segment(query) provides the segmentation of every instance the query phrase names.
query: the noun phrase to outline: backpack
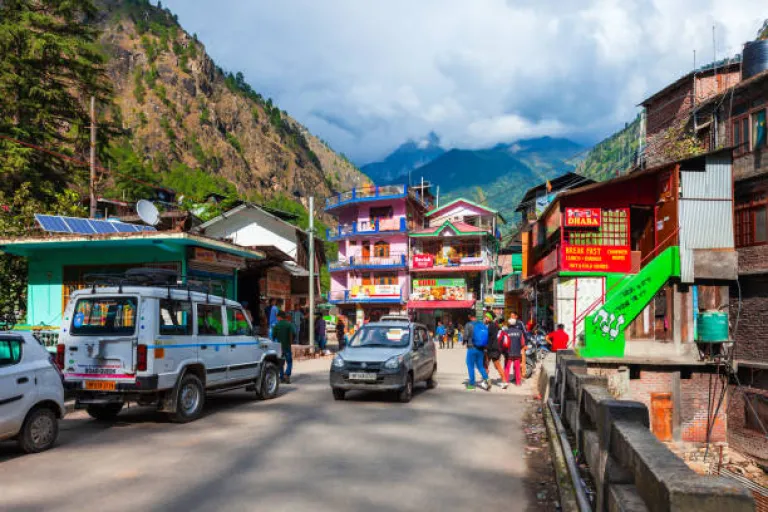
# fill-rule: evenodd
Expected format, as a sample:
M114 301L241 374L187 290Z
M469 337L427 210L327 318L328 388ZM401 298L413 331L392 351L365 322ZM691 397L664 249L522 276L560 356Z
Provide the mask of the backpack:
M511 340L508 333L505 329L501 329L498 334L499 344L500 348L504 351L508 351L511 347Z
M474 326L473 331L472 341L474 346L478 348L485 348L488 344L488 328L486 324L482 322L476 322Z

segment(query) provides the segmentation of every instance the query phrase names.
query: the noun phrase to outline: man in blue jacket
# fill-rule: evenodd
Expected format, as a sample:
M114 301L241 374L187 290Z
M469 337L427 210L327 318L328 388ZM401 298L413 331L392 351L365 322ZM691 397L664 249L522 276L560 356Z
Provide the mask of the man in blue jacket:
M486 326L480 322L477 322L475 312L469 313L469 320L465 326L464 338L467 346L466 363L469 376L469 380L466 387L467 390L474 390L476 385L475 374L475 368L480 372L482 379L478 386L485 390L489 391L488 375L484 367L484 349L487 345L488 341L488 331Z

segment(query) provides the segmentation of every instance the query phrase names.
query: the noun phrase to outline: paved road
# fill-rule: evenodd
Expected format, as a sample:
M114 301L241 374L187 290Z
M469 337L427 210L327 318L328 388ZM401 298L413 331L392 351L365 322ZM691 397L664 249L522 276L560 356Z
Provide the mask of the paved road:
M462 387L464 350L439 351L439 388L429 391L419 388L411 404L393 403L378 395L352 393L345 402L334 402L327 384L328 359L297 363L294 384L282 388L280 397L270 402L255 402L244 391L210 397L204 418L187 425L170 424L149 408L135 408L123 412L115 425L100 424L79 411L63 422L59 446L46 453L22 457L12 444L0 443L0 510L180 510L359 511L440 511L525 510L522 416L524 408L524 389L465 392Z

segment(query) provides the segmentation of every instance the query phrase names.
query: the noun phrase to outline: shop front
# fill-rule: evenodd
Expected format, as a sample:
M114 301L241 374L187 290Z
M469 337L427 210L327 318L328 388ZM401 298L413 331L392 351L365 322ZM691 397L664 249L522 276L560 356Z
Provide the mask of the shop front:
M468 279L464 277L434 278L417 278L412 280L412 290L408 306L414 320L426 324L430 330L434 330L439 320L446 324L451 321L454 325L464 325L468 320L469 313L475 310L477 306L476 295L468 286Z

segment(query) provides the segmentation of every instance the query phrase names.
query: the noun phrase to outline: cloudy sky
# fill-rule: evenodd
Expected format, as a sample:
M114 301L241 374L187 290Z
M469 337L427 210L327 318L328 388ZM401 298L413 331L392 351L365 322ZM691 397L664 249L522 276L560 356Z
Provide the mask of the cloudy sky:
M164 5L179 15L182 26L199 37L218 64L227 70L242 71L251 85L358 164L378 160L407 139L420 139L433 130L447 147L482 147L540 135L560 135L591 145L634 119L639 101L692 69L694 49L699 64L712 60L714 52L712 28L715 24L717 58L738 53L745 41L752 39L768 14L768 5L762 0L221 0L165 0Z

